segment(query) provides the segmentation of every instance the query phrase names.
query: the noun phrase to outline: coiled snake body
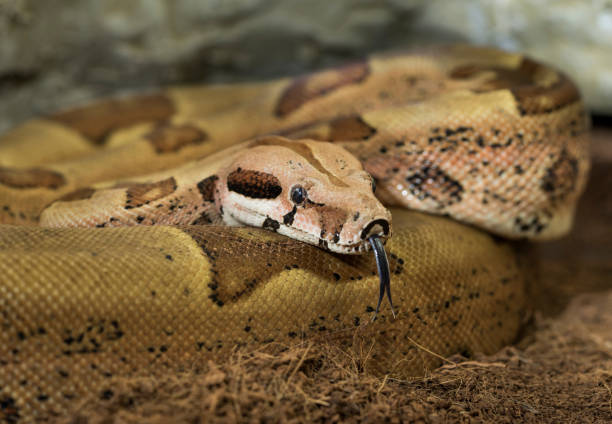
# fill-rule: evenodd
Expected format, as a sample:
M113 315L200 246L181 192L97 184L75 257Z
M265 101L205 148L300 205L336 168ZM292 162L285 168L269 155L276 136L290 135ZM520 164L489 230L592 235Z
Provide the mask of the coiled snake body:
M440 362L421 348L443 355L494 351L515 338L524 308L524 274L510 246L496 237L542 239L557 237L567 232L588 171L588 119L576 88L564 75L520 55L488 49L460 46L373 57L365 61L305 76L260 83L170 88L161 93L108 100L23 124L0 138L0 359L0 418L42 418L64 412L70 403L86 394L109 396L101 387L114 376L145 375L154 371L182 369L197 360L227 354L233 347L312 337L330 338L349 347L356 342L355 327L363 342L374 346L366 366L376 372L416 375ZM366 324L374 312L377 274L373 255L361 255L372 233L386 239L391 230L391 213L381 204L426 212L392 209L393 229L386 245L398 318L383 309L377 321Z

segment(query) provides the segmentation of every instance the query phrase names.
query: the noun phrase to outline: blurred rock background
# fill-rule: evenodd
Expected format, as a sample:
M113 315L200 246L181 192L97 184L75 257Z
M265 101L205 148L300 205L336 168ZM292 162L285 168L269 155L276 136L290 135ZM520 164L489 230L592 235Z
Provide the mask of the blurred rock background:
M146 89L164 84L247 80L294 74L335 64L378 50L404 48L417 44L444 42L466 42L495 45L511 50L521 51L563 69L577 80L592 109L599 114L612 114L612 1L608 0L453 0L136 0L0 0L0 133L24 119L119 91Z

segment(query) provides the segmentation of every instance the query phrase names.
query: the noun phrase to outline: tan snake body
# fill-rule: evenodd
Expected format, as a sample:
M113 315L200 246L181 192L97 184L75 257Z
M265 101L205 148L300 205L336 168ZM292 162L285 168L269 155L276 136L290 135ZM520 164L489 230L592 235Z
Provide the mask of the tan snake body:
M398 319L383 313L378 321L365 325L374 310L376 267L370 255L338 255L262 229L217 226L239 224L259 226L337 252L363 252L364 231L385 234L390 215L373 195L369 173L377 183L376 197L386 205L399 206L445 216L508 238L548 239L567 233L588 172L588 118L576 87L565 76L520 55L462 46L375 57L355 64L302 77L247 84L170 88L161 93L110 100L28 122L0 138L0 223L0 332L0 417L39 418L63 413L71 402L87 394L98 395L111 378L182 369L193 362L227 354L233 347L322 336L358 350L354 327L363 343L374 343L367 367L375 372L414 375L439 364L439 359L420 349L418 345L443 356L455 353L492 352L515 338L524 309L524 273L511 248L496 237L448 219L393 208L393 236L386 242ZM306 196L291 197L297 180Z

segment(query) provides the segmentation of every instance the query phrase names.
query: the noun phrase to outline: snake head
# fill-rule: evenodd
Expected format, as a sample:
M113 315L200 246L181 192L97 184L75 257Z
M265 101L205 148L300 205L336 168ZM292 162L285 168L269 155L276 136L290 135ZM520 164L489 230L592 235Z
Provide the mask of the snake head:
M383 241L391 235L391 214L374 195L374 181L357 159L342 147L329 143L310 140L291 140L281 137L272 136L256 139L225 168L220 172L217 199L217 203L222 206L221 214L227 225L246 225L265 228L304 242L316 245L333 252L349 254L361 253L370 250L368 239L375 235Z

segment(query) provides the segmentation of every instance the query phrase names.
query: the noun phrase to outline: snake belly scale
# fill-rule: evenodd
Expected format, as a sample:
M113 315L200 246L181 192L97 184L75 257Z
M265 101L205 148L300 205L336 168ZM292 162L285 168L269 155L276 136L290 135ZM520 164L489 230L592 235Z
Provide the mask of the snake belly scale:
M588 172L588 118L576 87L565 75L520 55L484 48L454 46L372 57L353 64L304 76L256 83L170 88L158 93L111 99L24 123L0 138L0 417L15 421L59 415L84 396L96 395L113 377L177 371L198 360L224 356L237 346L325 337L350 348L356 343L355 331L374 348L366 367L377 373L417 375L439 364L439 359L418 348L422 346L443 356L455 353L493 352L516 338L524 308L526 275L513 247L501 239L550 239L567 233ZM373 255L366 253L371 235L385 240L397 319L382 307L378 321L368 323L376 309L377 271Z

